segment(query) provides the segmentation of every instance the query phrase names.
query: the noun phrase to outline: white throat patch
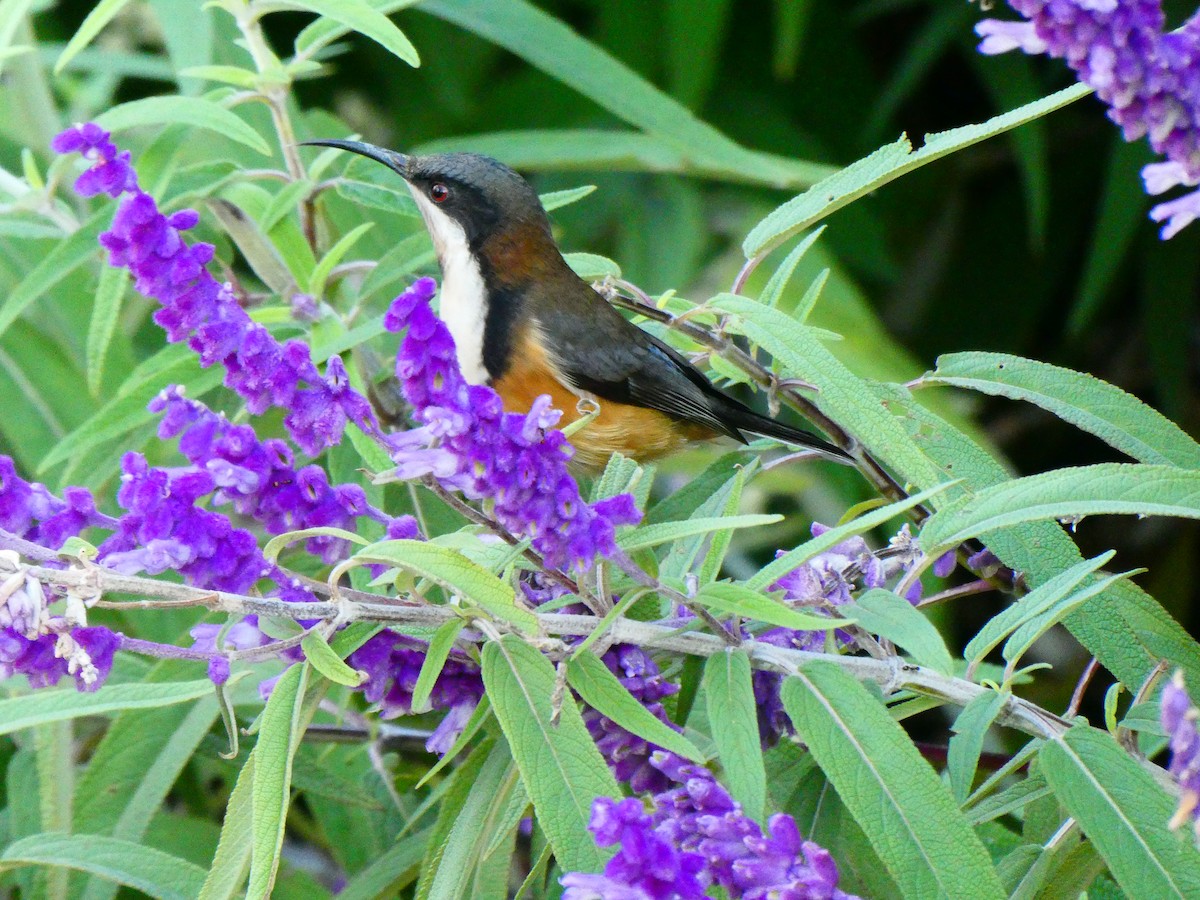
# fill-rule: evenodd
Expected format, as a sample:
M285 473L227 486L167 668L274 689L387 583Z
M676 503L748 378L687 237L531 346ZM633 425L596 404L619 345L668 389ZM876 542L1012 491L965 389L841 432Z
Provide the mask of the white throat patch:
M443 276L440 292L440 314L455 341L457 358L465 379L472 384L486 384L489 376L483 361L483 341L487 310L486 289L478 263L471 254L464 230L460 224L433 203L424 193L408 185L432 238Z

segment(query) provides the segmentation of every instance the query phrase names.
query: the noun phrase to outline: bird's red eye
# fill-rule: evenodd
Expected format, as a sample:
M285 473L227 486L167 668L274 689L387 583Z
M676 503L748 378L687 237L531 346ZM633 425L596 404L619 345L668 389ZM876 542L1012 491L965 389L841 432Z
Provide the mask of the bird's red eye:
M450 192L449 188L444 184L439 182L432 185L429 190L429 194L432 200L436 203L441 203L448 199Z

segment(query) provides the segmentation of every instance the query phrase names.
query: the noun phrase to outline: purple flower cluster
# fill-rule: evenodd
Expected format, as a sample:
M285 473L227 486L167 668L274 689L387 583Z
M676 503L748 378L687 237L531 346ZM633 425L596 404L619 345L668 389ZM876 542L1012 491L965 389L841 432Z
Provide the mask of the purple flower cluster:
M892 539L886 554L875 554L861 536L853 536L818 555L770 585L772 590L782 590L784 601L797 609L820 615L836 615L837 608L851 602L855 589L883 587L890 579L907 572L924 558L905 524ZM757 702L760 736L765 745L770 745L782 734L791 734L793 729L780 700L781 676L765 671L754 671L753 682ZM795 630L776 626L749 637L777 646L813 651L825 650L828 632ZM955 566L955 554L949 553L939 558L932 567L936 576L948 576ZM918 579L908 590L907 599L914 603L920 599L922 586ZM832 635L838 646L850 643L851 636L838 629ZM814 522L811 527L814 538L830 530L828 526Z
M1009 0L1009 5L1027 20L1023 22L981 21L975 30L983 37L979 50L990 55L1015 49L1064 59L1109 107L1109 117L1122 128L1126 141L1147 137L1152 147L1169 161L1148 166L1142 171L1148 192L1155 195L1177 186L1200 185L1200 18L1193 17L1176 30L1164 33L1165 17L1159 0ZM1193 192L1155 207L1150 216L1157 221L1167 221L1160 235L1167 240L1200 215L1200 192Z
M675 786L653 796L649 813L639 799L614 800L602 797L595 801L589 826L600 846L620 845L618 852L608 863L602 875L570 873L562 878L565 900L615 900L619 898L702 898L708 885L719 885L733 900L842 900L851 896L837 889L838 869L830 854L815 843L803 840L791 815L777 814L768 820L766 832L742 811L740 806L707 769L689 764L672 754L660 751L650 760Z
M413 713L412 698L428 646L424 641L385 630L369 639L347 658L347 663L368 675L362 689L367 700L379 706L381 718L388 719ZM483 684L479 667L464 654L452 651L435 683L429 699L430 709L449 710L441 723L426 742L427 749L438 754L446 753L462 731L483 694Z
M1161 722L1169 740L1170 758L1168 770L1182 788L1179 806L1170 823L1172 829L1180 827L1190 819L1198 839L1200 839L1200 731L1198 727L1200 712L1191 700L1185 689L1182 672L1177 672L1164 688L1161 697Z
M99 237L109 254L110 264L131 271L138 291L163 305L153 316L172 343L186 340L206 367L217 362L225 367L225 384L244 398L248 411L258 415L271 406L288 409L284 423L297 446L312 456L339 442L349 421L371 434L378 434L378 425L366 399L352 389L340 357L331 357L323 377L312 361L308 346L298 339L280 345L261 324L254 323L238 303L230 285L218 283L205 267L214 254L212 244L187 244L180 234L196 226L199 214L190 209L163 216L154 199L139 188L128 151L119 154L108 133L91 123L72 127L53 138L52 147L58 153L78 152L94 163L75 183L76 190L85 197L100 193L123 197L110 230Z
M614 535L616 525L637 523L641 516L629 494L587 504L567 466L572 451L563 434L553 428L562 414L550 408L550 398L541 396L527 414L506 413L496 392L487 386L467 384L458 367L453 340L447 328L428 305L436 289L433 279L421 278L393 302L384 323L391 332L408 327L397 358L396 373L420 427L388 436L397 479L405 480L432 475L446 488L458 490L471 499L491 499L495 518L511 532L531 537L533 544L551 566L588 568L597 555L611 556L617 551Z
M55 686L63 676L74 676L79 691L97 691L109 674L120 638L107 628L82 626L82 613L76 611L71 618L49 614L50 601L40 583L22 571L15 553L4 549L0 573L0 681L17 674L25 675L32 688ZM26 482L18 476L12 458L0 455L0 532L54 549L91 526L112 527L116 521L97 511L91 493L83 488L69 487L62 498L56 497L43 484Z
M394 518L369 504L362 488L354 484L331 485L323 468L313 464L296 470L291 449L282 439L259 440L251 425L234 425L199 402L186 397L178 387L167 388L150 405L150 410L164 414L157 434L165 440L179 435L179 448L197 472L207 472L214 486L213 502L218 505L229 504L239 514L260 521L268 534L319 527L332 527L352 531L359 516L383 523L390 537L417 537L417 526L412 516ZM345 540L323 536L309 539L306 549L329 564L345 558Z

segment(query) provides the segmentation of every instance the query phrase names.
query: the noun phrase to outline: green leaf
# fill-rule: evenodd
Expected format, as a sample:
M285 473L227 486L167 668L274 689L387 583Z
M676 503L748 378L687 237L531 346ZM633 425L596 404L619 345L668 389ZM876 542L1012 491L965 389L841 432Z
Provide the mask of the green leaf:
M73 233L50 250L24 277L16 287L6 292L6 296L0 308L0 335L4 334L12 324L25 310L79 267L98 256L99 246L97 238L107 225L111 216L111 210L105 209L90 218Z
M314 269L309 279L308 292L318 297L323 296L328 278L333 269L360 238L375 225L370 222L365 222L360 224L340 238L318 263Z
M155 96L127 102L110 109L95 118L96 124L113 133L136 127L174 125L188 125L213 131L269 156L271 152L267 143L252 127L232 112L216 103L197 97L173 96Z
M420 65L419 55L409 39L384 15L362 0L287 0L290 5L311 11L341 24L375 41L391 53L415 68Z
M269 897L275 882L283 839L286 816L290 801L291 770L296 747L301 737L300 719L308 680L308 664L297 664L290 667L278 680L262 713L255 753L254 777L251 791L252 833L249 882L247 896L252 897Z
M777 306L800 260L822 234L826 226L820 226L804 237L775 270L759 295L758 302L764 305L772 307ZM796 316L800 321L804 321L804 316Z
M827 350L816 330L798 322L786 313L738 295L720 294L710 300L710 305L734 314L730 327L771 353L787 375L818 385L820 391L810 399L819 409L858 440L887 467L903 475L903 480L920 489L926 489L947 481L945 473L914 445L901 420L888 414L879 388L854 374Z
M963 657L969 661L980 661L1018 627L1057 603L1113 558L1115 551L1108 552L1076 564L1030 591L986 623L980 631L964 648Z
M267 235L251 215L239 205L223 197L206 198L206 205L245 258L253 272L276 294L286 295L299 280L280 254L280 249Z
M34 693L0 700L0 734L8 734L28 727L85 716L102 715L128 709L145 709L186 702L212 694L212 682L206 678L194 681L159 684L117 684L104 687L93 693L83 693L72 688L64 690L41 690Z
M520 816L529 803L508 745L500 740L492 749L477 776L472 781L471 788L445 839L427 895L440 900L504 900L507 894L512 839L515 835ZM517 818L513 820L508 810L518 806ZM500 838L499 847L492 849L492 838ZM507 845L509 853L496 852Z
M742 244L747 260L760 257L795 235L812 227L821 219L862 196L903 175L930 162L1040 117L1091 93L1092 89L1084 84L1077 84L984 122L926 136L921 148L915 151L907 137L902 137L839 171L776 209L753 228Z
M630 531L618 538L618 545L628 553L689 537L727 529L729 530L775 524L784 518L779 514L746 514L746 515L702 517L682 521L645 525Z
M367 867L356 873L338 895L338 900L375 900L382 896L394 896L400 882L413 874L426 859L431 831L427 829L403 838L395 843Z
M200 79L232 85L247 90L256 90L259 82L259 75L254 71L237 66L227 65L201 65L184 68L179 72L180 76Z
M960 806L964 804L971 790L986 734L1009 696L1007 692L991 691L977 696L961 711L952 728L953 735L949 742L947 756L947 771L954 796Z
M687 108L659 90L595 44L587 41L565 24L523 0L435 0L421 4L421 8L514 53L609 111L683 154L690 167L739 181L769 181L779 184L809 183L822 168L744 149L711 126L697 119Z
M1129 577L1134 572L1125 572L1095 580L1091 583L1050 604L1045 604L1039 611L1028 616L1013 632L1002 649L1002 656L1007 662L1005 669L1005 678L1010 679L1017 664L1038 638L1075 611L1083 604L1106 590L1116 581Z
M947 675L952 673L953 663L944 641L935 627L919 610L906 600L887 590L876 588L867 591L852 604L839 610L868 632L891 641L908 651L916 662Z
M873 510L849 522L831 529L778 557L745 582L746 587L756 590L762 590L815 557L850 537L863 533L888 521L904 511L918 505L943 490L947 485L938 485L899 501Z
M121 269L106 266L101 271L98 285L93 303L86 347L86 362L89 392L94 396L98 395L101 387L105 357L112 340L123 301L129 282L128 273Z
M1001 898L1005 895L987 852L934 771L883 706L861 684L835 666L820 662L803 665L799 675L787 678L781 691L784 705L802 739L863 831L906 898L948 897Z
M850 624L855 620L848 618L834 618L798 610L779 600L770 598L759 591L740 584L727 582L711 582L700 587L694 601L716 613L720 616L740 616L747 619L797 630L825 631Z
M623 728L653 744L698 763L704 763L705 757L692 742L654 715L625 688L604 662L591 652L574 653L568 660L567 672L568 682L584 702Z
M1200 445L1171 421L1132 395L1091 375L1012 355L977 351L944 355L938 358L936 369L921 378L922 383L951 385L968 388L987 394L1027 401L1096 436L1113 447L1143 463L1172 465L1192 469L1200 468Z
M546 212L550 212L576 202L588 196L597 190L596 185L585 185L575 188L544 193L538 196Z
M60 74L70 61L83 49L88 46L106 25L128 4L129 0L100 0L91 10L59 56L53 70L54 74Z
M345 178L337 179L335 190L338 195L359 207L367 207L410 218L419 218L420 214L411 196L406 190L402 192L377 184ZM422 235L413 235L419 241ZM382 259L379 264L385 265Z
M1046 779L1065 808L1073 816L1109 866L1109 870L1130 897L1200 897L1200 854L1187 837L1171 833L1166 826L1175 810L1175 803L1147 771L1129 756L1109 735L1080 724L1058 739L1045 742L1039 756Z
M430 710L429 698L454 644L467 622L462 619L453 619L439 626L430 640L410 701L411 710L415 713L425 712Z
M973 496L937 512L926 521L920 539L922 549L931 556L936 556L972 537L1020 523L1042 519L1074 518L1100 514L1165 515L1200 519L1200 471L1182 470L1174 466L1118 463L1104 463L1088 466L1065 468L1013 480L980 490Z
M512 634L490 642L484 647L482 665L484 684L501 727L507 739L534 807L538 822L553 844L556 858L564 871L599 872L608 854L598 849L587 827L594 798L621 796L616 782L589 735L578 709L569 695L565 697L556 723L550 699L555 692L555 669L543 655Z
M623 275L621 268L615 261L600 255L589 253L576 252L563 254L564 259L577 276L585 280L597 280L607 277L619 278Z
M370 545L370 541L358 534L342 529L331 526L319 526L315 527L286 532L272 537L263 548L263 556L270 562L275 562L283 548L299 541L315 537L334 537L364 546Z
M704 666L703 687L710 729L731 795L742 804L747 815L760 822L764 820L766 796L766 774L762 755L757 716L758 707L754 694L749 656L743 650L727 649L710 657Z
M239 895L245 882L250 860L254 832L253 819L253 793L256 747L250 754L239 773L236 783L227 803L219 841L212 863L197 900L230 900Z
M364 683L367 678L367 673L352 668L332 649L324 637L316 630L310 630L301 641L301 647L306 658L318 672L335 683L351 687L357 687Z
M533 613L517 604L514 589L482 567L453 550L428 542L409 540L387 540L370 545L357 552L351 559L360 563L381 563L415 572L478 606L489 613L529 634L535 634L538 628L537 619Z
M57 833L46 833L26 837L9 845L0 858L0 871L28 865L58 866L77 870L107 879L165 900L189 900L196 897L204 881L205 872L194 864L156 849L133 842L97 835L68 835Z

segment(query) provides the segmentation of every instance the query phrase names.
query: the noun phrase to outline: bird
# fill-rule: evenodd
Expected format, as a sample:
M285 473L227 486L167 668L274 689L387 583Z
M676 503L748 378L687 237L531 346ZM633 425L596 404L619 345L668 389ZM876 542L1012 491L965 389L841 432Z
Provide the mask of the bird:
M626 319L592 286L571 270L553 237L549 218L532 186L514 170L491 157L470 153L410 155L358 141L330 139L303 143L346 150L382 164L404 179L431 237L442 274L439 313L454 339L459 364L467 383L491 385L510 411L526 411L544 393L567 417L584 415L589 406L594 417L570 436L577 464L588 470L601 469L616 452L640 462L674 453L692 442L726 436L745 444L750 433L792 444L843 464L853 462L846 452L828 440L761 415L717 387L678 351Z

